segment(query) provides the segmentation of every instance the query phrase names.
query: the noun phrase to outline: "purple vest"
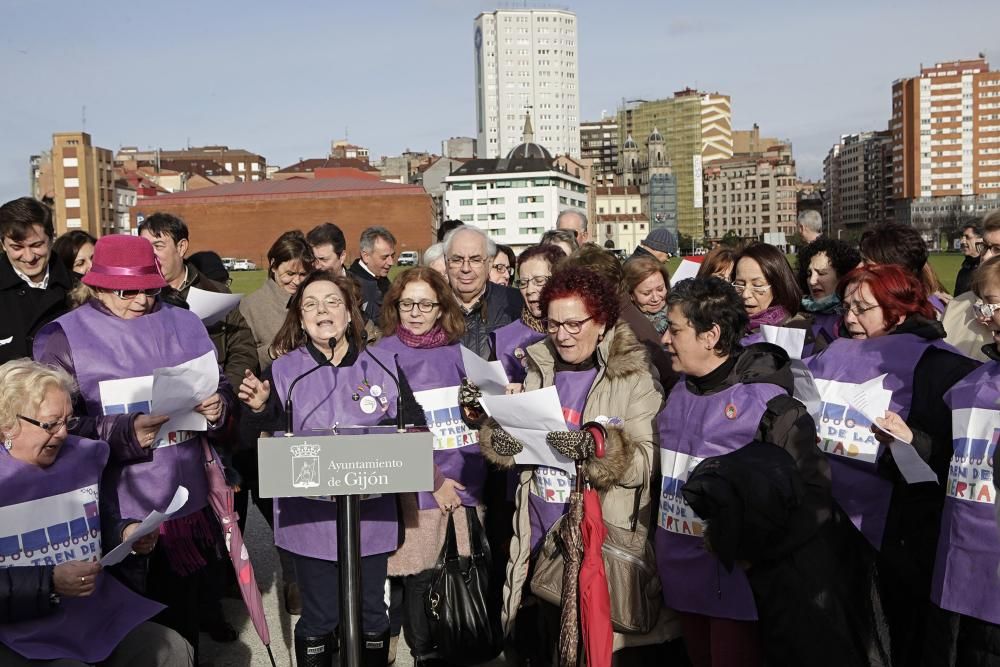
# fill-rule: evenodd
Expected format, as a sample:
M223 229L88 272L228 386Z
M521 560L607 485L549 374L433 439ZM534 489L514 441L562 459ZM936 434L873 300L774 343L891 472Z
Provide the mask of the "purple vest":
M839 327L842 316L835 313L812 313L813 319L812 331L813 337L817 340L825 340L829 343L838 338L839 338Z
M953 437L953 456L950 466L930 599L939 607L1000 625L1000 600L996 580L1000 556L1000 539L995 522L996 489L991 464L1000 434L1000 364L992 362L981 367L953 386L944 397L952 411Z
M478 445L480 432L465 425L458 402L458 390L465 373L459 344L427 349L410 348L395 335L381 340L373 350L386 365L392 368L393 358L397 361L415 394L415 398L424 410L427 425L434 435L434 465L444 477L458 481L467 488L458 492L464 506L474 507L483 503L483 491L486 475L486 464ZM419 509L437 509L438 505L432 493L422 492L418 494Z
M745 572L738 566L728 573L715 556L705 550L703 536L704 524L685 501L681 492L689 473L705 458L722 455L739 449L752 441L770 400L785 393L779 386L770 384L737 384L717 394L699 396L688 390L683 375L671 391L664 409L657 418L660 443L662 482L655 540L657 563L666 605L676 610L715 617L749 621L757 619L756 605Z
M945 345L911 334L893 334L865 340L839 338L821 353L808 359L807 364L816 381L821 400L820 414L813 414L820 448L827 453L830 460L832 479L832 495L858 528L877 549L881 547L886 520L892 493L892 482L878 474L877 465L882 449L871 430L871 422L847 404L858 386L884 374L883 397L889 409L906 419L910 408L914 368L929 347Z
M314 430L327 430L338 424L344 426L372 426L387 417L394 417L397 393L393 381L363 352L353 366L341 368L331 367L316 371L296 384L292 398L294 409L294 429L298 433ZM304 556L332 561L337 561L336 499L281 498L274 500L274 521L275 543L286 550ZM400 544L395 495L382 495L361 499L361 555L366 556L394 551ZM290 384L296 377L316 366L316 362L305 348L299 348L273 361L274 389L283 405Z
M531 552L533 553L554 523L568 511L569 494L574 490L575 476L568 474L563 470L534 465L529 488L528 510L531 530ZM597 368L584 371L563 371L555 373L555 384L568 430L579 430L588 395L592 387L597 374Z
M109 449L107 443L69 436L53 465L43 468L21 462L0 449L0 567L13 567L55 565L75 560L95 561L102 557L98 492L101 475L108 459ZM0 624L0 643L32 660L70 659L90 663L104 660L131 630L164 608L130 591L107 573L101 573L94 593L87 597L63 597L60 605L52 614L36 619L9 624Z
M531 345L545 338L546 334L537 332L526 325L519 319L496 330L491 333L494 338L494 347L497 360L501 362L511 383L522 383L526 375L524 360L526 356L526 349Z
M85 304L46 326L35 339L35 351L44 349L44 339L57 328L61 328L67 338L72 354L75 375L89 416L96 416L151 411L148 399L133 403L123 403L114 397L123 381L151 376L156 368L176 366L215 350L203 324L194 313L164 304L156 311L128 321L103 313L90 304ZM201 438L194 437L177 444L155 448L151 461L109 466L108 480L116 486L122 516L144 518L151 510L165 510L179 485L184 485L189 491L189 501L174 517L179 518L199 510L207 504L207 487Z

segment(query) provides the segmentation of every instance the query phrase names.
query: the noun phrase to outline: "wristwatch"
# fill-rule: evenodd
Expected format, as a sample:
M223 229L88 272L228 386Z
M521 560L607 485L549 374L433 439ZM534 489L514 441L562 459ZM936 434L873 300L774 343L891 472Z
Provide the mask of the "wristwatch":
M58 607L61 602L61 596L55 591L54 572L54 568L50 578L50 584L49 603L51 607Z

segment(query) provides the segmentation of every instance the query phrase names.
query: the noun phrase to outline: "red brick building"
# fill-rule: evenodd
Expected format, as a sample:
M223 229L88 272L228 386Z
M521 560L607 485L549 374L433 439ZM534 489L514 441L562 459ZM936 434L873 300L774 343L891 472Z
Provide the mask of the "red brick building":
M386 226L398 238L397 253L406 250L421 251L433 243L433 209L431 199L421 186L389 183L376 180L351 178L299 178L289 180L234 183L194 191L173 193L139 201L132 211L132 220L158 212L170 213L184 219L190 230L191 252L213 250L222 256L248 258L262 268L266 266L266 254L273 241L284 231L297 228L305 232L322 222L333 222L343 230L348 240L348 254L352 259L358 256L357 242L363 229L372 225Z

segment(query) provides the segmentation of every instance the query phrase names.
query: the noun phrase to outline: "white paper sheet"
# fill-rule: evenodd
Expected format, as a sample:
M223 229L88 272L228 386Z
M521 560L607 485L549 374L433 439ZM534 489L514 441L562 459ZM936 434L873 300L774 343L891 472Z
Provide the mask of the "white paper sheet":
M891 435L894 439L889 445L895 464L908 484L912 484L924 482L938 482L937 475L919 455L913 447L910 440L904 439L899 435L879 426L876 422L876 417L883 418L888 406L872 406L871 393L864 390L872 381L862 386L851 400L851 404L882 431ZM876 378L880 389L884 375Z
M132 552L132 548L136 541L158 529L161 524L175 514L186 504L189 494L187 488L179 485L169 505L164 512L152 511L131 534L128 539L114 549L103 556L100 562L103 567L107 567L118 564Z
M484 395L504 395L506 391L506 386L510 382L500 361L487 362L466 347L461 345L462 359L466 374L470 382L476 384Z
M804 345L806 330L804 329L773 326L764 324L760 328L764 341L778 346L785 350L788 354L790 359L797 360L801 360Z
M671 277L670 281L671 287L683 280L696 277L700 268L700 264L687 259L683 259Z
M515 463L523 465L542 465L570 472L575 471L575 462L561 454L548 445L545 439L550 431L563 431L567 429L559 397L555 385L540 389L512 395L483 395L481 402L486 412L492 417L512 436L525 445L523 451L515 456Z
M793 397L803 403L810 415L818 422L821 418L822 399L814 378L804 362L797 360L791 360L790 365L793 378L793 387L794 393Z
M153 377L151 407L151 415L168 415L171 419L161 427L156 439L165 438L170 431L207 431L207 421L204 416L194 411L194 408L218 390L219 376L219 368L214 350L175 367L155 369Z
M220 321L234 308L239 304L243 295L212 292L190 287L186 300L191 311L197 315L207 327Z

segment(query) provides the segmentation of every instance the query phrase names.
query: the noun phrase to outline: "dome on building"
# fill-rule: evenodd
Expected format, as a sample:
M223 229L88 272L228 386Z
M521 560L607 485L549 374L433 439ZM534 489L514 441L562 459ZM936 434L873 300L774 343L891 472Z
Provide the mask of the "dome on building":
M630 133L627 137L625 144L624 142L623 150L638 150L638 146L637 146Z
M527 142L518 145L509 152L507 156L507 160L518 159L530 159L535 158L550 161L553 159L549 151L540 144L533 142Z
M648 142L663 142L664 140L663 136L659 133L658 129L654 127L653 132L649 135Z

